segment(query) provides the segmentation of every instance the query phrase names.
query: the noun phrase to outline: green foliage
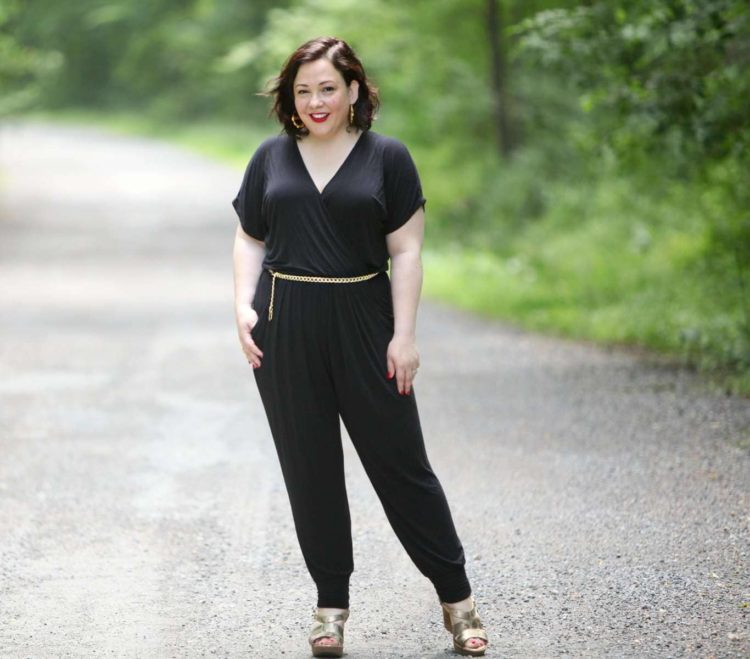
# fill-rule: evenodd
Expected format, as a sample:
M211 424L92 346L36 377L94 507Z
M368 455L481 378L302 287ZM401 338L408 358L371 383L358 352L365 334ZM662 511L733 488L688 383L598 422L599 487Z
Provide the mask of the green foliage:
M19 10L13 12L9 32L18 51L51 53L56 75L43 76L41 70L32 72L38 92L26 108L88 107L146 109L166 119L205 116L220 114L226 117L259 118L264 105L253 95L257 75L252 57L244 55L240 46L261 31L270 8L284 3L257 0L251 3L239 0L79 0L74 3L61 3L50 0L27 0Z
M548 212L521 232L506 234L506 241L499 250L491 244L466 246L431 245L425 253L425 294L450 301L473 311L510 319L526 328L601 341L643 345L673 354L687 363L709 371L734 373L736 389L750 394L750 343L746 329L747 291L737 277L732 252L715 250L704 213L705 197L714 195L711 185L689 185L638 176L628 179L616 173L606 172L575 187L561 183L547 184ZM727 200L714 198L713 203L726 204Z
M668 2L638 1L626 3L607 1L573 9L542 12L526 20L515 29L523 56L533 56L541 65L554 69L578 87L582 106L598 124L598 133L624 155L639 147L662 155L666 149L679 166L701 165L706 158L745 157L750 141L747 100L750 95L750 13L745 0L672 0Z
M15 34L22 12L21 0L4 0L0 5L0 116L20 111L38 102L42 82L55 76L60 68L61 60L58 53L30 47L23 44Z
M373 0L365 4L347 0L79 0L71 4L42 0L0 0L0 114L33 108L105 108L116 113L119 127L167 136L242 165L256 140L280 128L267 114L270 100L258 96L298 44L320 35L340 36L354 46L382 97L381 115L373 128L406 141L418 165L427 197L428 291L441 291L458 303L523 322L527 327L653 346L708 368L727 368L750 383L750 118L746 108L750 92L750 11L745 0L592 0L500 0L500 51L509 55L503 101L518 146L510 159L498 154L487 0Z
M675 243L663 244L655 263L630 263L623 253L609 253L618 273L617 303L608 315L616 321L608 328L587 330L576 320L576 327L584 334L616 337L617 327L625 339L678 351L693 362L708 367L725 367L739 373L750 373L750 145L750 113L746 110L750 91L750 13L744 0L687 0L618 2L610 0L579 7L538 12L512 29L518 41L515 56L570 85L583 115L569 114L567 134L583 159L578 174L585 173L595 186L609 186L609 176L628 183L654 212L631 216L624 198L609 210L607 234L614 237L620 217L656 241L665 218L678 214L680 224L694 227L701 240L682 238L676 242L686 251L674 250ZM555 270L563 281L575 282L575 274L565 267L574 254L567 255L549 222L560 214L550 203L541 223L547 242L556 245ZM601 293L613 279L605 269L589 271L591 285ZM591 240L597 229L586 222L592 236L573 234L582 247L593 245L599 254L608 254L603 244ZM594 323L602 314L579 298L570 300L567 311L586 310ZM639 283L618 288L631 266L644 275ZM521 239L541 238L535 225L525 232ZM645 311L625 309L629 301ZM664 190L683 190L675 197ZM650 322L647 310L656 311Z

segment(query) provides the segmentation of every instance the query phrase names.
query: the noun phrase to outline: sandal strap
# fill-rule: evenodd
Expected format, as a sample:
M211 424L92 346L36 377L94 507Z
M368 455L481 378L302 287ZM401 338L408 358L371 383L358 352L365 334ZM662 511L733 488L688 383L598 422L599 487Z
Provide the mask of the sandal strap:
M349 616L349 612L342 612L344 613L326 614L314 613L314 619L318 622L325 623L342 621L340 622L346 622Z
M464 646L466 642L471 638L478 638L488 643L488 638L474 604L470 610L466 611L456 610L444 604L443 607L449 614L453 638L459 645Z
M485 641L486 644L488 641L487 633L481 628L466 628L456 636L454 634L454 639L463 647L470 638L478 638Z
M324 637L333 637L339 644L343 644L344 632L344 623L348 618L348 612L343 613L329 614L323 614L315 613L314 618L316 623L311 630L309 639L311 643L318 639Z

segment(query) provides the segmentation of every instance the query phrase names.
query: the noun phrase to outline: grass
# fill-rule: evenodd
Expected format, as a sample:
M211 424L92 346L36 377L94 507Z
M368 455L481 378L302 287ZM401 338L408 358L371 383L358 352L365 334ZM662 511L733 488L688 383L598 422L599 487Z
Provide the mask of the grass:
M551 182L548 192L551 200L544 215L516 234L500 249L487 245L439 247L425 250L425 295L454 303L462 308L507 320L523 328L604 343L643 346L671 356L680 363L701 368L721 390L750 394L750 346L740 281L722 254L714 251L703 210L694 197L701 192L678 188L661 195L646 195L632 184L607 177L572 190L568 185L557 191ZM567 200L556 203L558 193Z
M190 150L221 161L241 169L245 167L254 148L263 138L269 136L269 130L248 122L233 123L226 120L175 122L131 112L110 112L104 113L86 110L67 110L58 112L36 112L24 115L24 119L51 121L65 124L93 126L125 135L142 136L168 141Z

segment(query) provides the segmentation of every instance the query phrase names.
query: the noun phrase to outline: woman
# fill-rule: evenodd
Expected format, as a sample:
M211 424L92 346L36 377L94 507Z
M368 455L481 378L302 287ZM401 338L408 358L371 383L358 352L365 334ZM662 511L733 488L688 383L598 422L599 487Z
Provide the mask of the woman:
M353 569L351 529L345 485L339 421L341 417L394 530L418 569L432 581L442 606L445 627L454 635L454 647L463 654L482 655L488 639L478 616L464 567L465 558L442 487L428 462L412 385L420 363L415 344L416 313L422 280L420 253L423 237L425 200L411 155L399 141L370 131L379 99L354 52L344 41L331 37L309 40L291 55L269 93L276 100L272 109L283 126L283 134L264 140L252 157L233 205L240 220L234 246L236 317L242 350L252 367L277 451L304 560L317 588L317 608L309 641L314 656L342 656L345 621L349 614L349 579Z

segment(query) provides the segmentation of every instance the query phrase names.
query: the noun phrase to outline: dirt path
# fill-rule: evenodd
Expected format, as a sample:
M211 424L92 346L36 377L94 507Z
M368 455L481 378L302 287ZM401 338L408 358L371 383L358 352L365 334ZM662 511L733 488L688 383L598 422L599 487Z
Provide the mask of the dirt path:
M233 323L230 249L236 219L229 204L242 174L165 145L87 130L18 123L0 127L0 657L303 657L315 594L298 549L279 469L252 375L239 350ZM422 303L417 331L422 364L416 388L430 458L448 496L467 554L470 577L497 657L749 657L750 649L750 401L712 394L691 374L615 351L521 333L435 304ZM398 545L348 439L344 440L356 559L346 645L350 659L451 657L435 594ZM254 637L265 624L277 630L279 643L273 648Z

